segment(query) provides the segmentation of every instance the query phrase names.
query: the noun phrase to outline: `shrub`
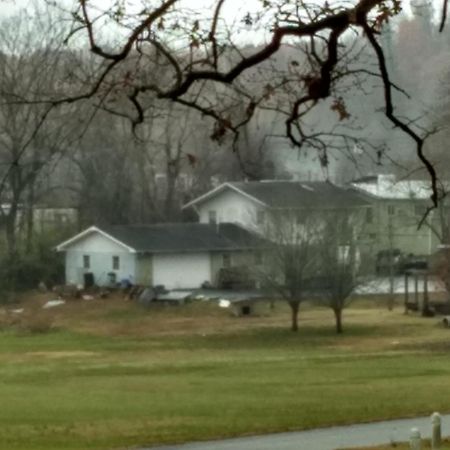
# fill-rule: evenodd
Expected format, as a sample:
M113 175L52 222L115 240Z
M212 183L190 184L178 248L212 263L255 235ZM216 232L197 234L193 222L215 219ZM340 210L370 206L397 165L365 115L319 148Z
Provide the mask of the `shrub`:
M54 324L53 317L49 314L41 313L36 314L25 314L22 319L19 323L19 327L20 331L33 334L44 334L49 332L53 330Z
M36 238L30 251L26 252L22 250L13 258L6 256L0 257L0 303L9 303L10 294L15 292L37 287L42 280L48 287L62 282L64 278L64 263L63 256L54 250L56 243L61 241L60 236L52 235L41 235Z
M22 313L11 311L5 311L0 317L0 329L11 329L16 330L21 333L32 334L42 334L50 332L54 329L54 317L49 311L45 311L41 309L40 305L32 305L34 306L26 305Z

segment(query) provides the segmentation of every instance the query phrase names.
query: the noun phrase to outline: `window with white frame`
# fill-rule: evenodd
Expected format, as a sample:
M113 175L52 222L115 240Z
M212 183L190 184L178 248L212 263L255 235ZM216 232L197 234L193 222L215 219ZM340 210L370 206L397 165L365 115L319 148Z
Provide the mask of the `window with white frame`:
M90 269L90 255L83 255L83 268L86 269Z

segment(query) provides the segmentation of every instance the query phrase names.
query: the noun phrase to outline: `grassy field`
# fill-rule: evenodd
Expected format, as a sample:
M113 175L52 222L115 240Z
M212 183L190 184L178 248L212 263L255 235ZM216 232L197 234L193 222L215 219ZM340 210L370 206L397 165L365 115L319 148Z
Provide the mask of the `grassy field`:
M50 310L43 310L38 307L49 296L37 295L23 303L24 313L15 315L1 310L0 355L0 450L120 449L147 445L301 429L327 425L360 422L450 410L446 393L450 388L450 330L438 327L438 320L403 315L400 307L393 311L356 304L344 314L346 329L344 336L335 336L331 311L305 308L301 313L300 331L297 335L288 330L289 312L283 305L270 316L255 318L233 318L226 311L207 304L194 304L181 308L170 307L146 310L132 303L117 299L72 302Z

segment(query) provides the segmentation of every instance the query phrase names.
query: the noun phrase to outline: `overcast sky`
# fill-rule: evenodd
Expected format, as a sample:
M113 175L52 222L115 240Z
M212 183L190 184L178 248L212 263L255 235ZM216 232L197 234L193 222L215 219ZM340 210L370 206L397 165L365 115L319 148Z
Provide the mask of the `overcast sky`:
M257 10L260 8L261 4L260 0L226 0L225 4L229 7L224 9L224 14L230 18L234 17L238 13ZM13 12L20 7L25 7L30 4L30 0L0 0L0 14L8 14ZM181 0L181 4L188 6L191 8L197 8L200 10L209 8L216 3L216 0ZM91 3L105 9L110 7L114 0L91 0ZM142 2L139 0L127 0L126 5L132 7L134 4L138 8L142 9ZM74 4L75 0L58 0L58 3Z
M265 38L265 34L255 29L249 30L245 30L237 26L247 13L253 13L257 11L261 11L261 0L226 0L221 15L221 19L226 21L231 28L236 32L234 36L235 42L243 41L256 44L261 43ZM199 18L204 18L209 20L212 16L213 7L217 4L217 0L179 0L179 5L191 11L198 10ZM36 5L44 4L44 0L0 0L0 16L7 17L13 14L22 8L28 8L33 1ZM141 11L143 3L147 0L125 0L128 13L137 12ZM101 10L109 10L116 0L90 0L89 4L96 6ZM65 6L69 11L71 6L76 4L78 0L56 0L58 5ZM153 4L158 4L158 1L154 1ZM117 31L112 31L113 36ZM108 39L112 38L109 35Z
M227 7L223 9L222 16L231 22L236 16L241 17L247 12L253 12L261 9L261 0L226 0L225 4ZM15 11L19 7L26 7L32 1L39 2L44 0L0 0L0 15L5 15L10 14ZM181 4L192 9L206 10L216 3L218 0L181 0ZM91 0L90 3L95 4L102 8L106 8L110 7L114 0ZM140 0L126 0L125 3L130 6L136 5L136 9L143 5ZM430 0L434 3L436 12L439 13L442 6L442 0ZM406 0L402 2L406 12L410 12L409 5L410 0ZM57 0L59 4L63 3L74 4L77 0ZM323 1L317 0L319 4ZM334 0L329 0L331 4Z

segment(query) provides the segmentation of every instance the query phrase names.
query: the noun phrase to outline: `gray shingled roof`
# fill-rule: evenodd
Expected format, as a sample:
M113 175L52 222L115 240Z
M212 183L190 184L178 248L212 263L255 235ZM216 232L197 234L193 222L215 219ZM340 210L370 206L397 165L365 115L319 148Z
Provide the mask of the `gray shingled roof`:
M139 252L145 252L154 253L163 252L218 251L236 250L257 248L263 246L265 241L261 238L237 225L229 223L223 223L219 225L215 225L196 223L180 223L178 224L164 224L141 226L120 226L102 227L101 229L116 239Z
M340 187L328 182L310 182L288 181L263 181L261 182L234 182L229 184L273 208L293 208L316 207L354 207L367 205L368 202L364 196L352 190Z

